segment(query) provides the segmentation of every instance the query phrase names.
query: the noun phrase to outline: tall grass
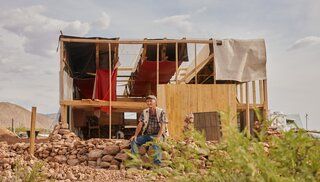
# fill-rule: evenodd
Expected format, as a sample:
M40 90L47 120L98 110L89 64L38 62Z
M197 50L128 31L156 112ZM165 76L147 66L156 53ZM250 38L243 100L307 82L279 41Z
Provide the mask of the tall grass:
M200 133L192 128L188 131L184 133L183 141L168 140L167 142L160 144L164 150L168 152L172 157L168 160L162 160L169 167L154 167L150 173L166 176L168 180L177 181L320 181L320 141L311 137L303 130L282 132L280 137L266 134L270 121L262 121L263 125L258 133L250 136L247 131L239 132L237 128L227 124L224 132L227 132L222 141L217 144L207 144L203 133ZM135 157L136 163L140 159ZM142 165L146 166L145 161Z

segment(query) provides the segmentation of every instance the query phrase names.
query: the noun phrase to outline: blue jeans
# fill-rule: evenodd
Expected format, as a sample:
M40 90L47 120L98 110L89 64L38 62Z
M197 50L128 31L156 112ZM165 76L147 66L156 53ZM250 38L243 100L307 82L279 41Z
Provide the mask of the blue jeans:
M131 150L132 154L139 154L138 146L140 146L148 142L154 140L152 139L156 138L156 135L140 135L142 136L138 136L136 140L131 142ZM154 144L152 146L155 152L154 159L154 163L156 164L160 164L161 162L161 150L160 146ZM162 136L161 139L162 141Z

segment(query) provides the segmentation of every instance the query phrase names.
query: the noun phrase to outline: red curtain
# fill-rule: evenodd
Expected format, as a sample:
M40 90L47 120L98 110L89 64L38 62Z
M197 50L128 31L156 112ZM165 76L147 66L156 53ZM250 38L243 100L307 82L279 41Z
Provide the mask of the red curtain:
M109 74L110 70L104 69L97 69L96 71L96 75L94 93L94 99L98 99L102 100L109 101L110 92L109 85ZM117 69L116 69L111 72L111 100L116 100L116 83L117 73ZM101 107L101 110L105 112L109 113L109 107Z

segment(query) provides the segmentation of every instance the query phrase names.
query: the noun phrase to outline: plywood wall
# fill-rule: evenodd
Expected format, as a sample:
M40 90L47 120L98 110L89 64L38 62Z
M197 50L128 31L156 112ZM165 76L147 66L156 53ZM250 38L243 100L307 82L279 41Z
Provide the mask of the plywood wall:
M185 117L188 113L203 112L213 112L215 111L228 113L229 117L234 119L227 120L222 116L222 130L227 121L236 124L236 118L235 120L237 106L236 99L236 86L233 84L201 84L197 85L193 84L169 84L167 85L159 85L157 97L158 97L158 106L165 109L169 120L169 124L168 126L171 137L177 139L181 137L184 124Z

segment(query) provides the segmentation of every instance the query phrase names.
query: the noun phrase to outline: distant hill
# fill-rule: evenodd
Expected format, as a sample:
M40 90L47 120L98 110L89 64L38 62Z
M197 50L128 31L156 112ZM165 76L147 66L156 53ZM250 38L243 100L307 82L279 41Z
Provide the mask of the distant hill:
M6 102L0 102L0 126L4 128L11 127L11 120L14 119L14 124L16 128L19 127L24 127L28 128L30 127L31 113L30 111L18 105ZM55 120L53 114L46 115L44 114L37 113L36 120L36 128L49 129L54 124Z

